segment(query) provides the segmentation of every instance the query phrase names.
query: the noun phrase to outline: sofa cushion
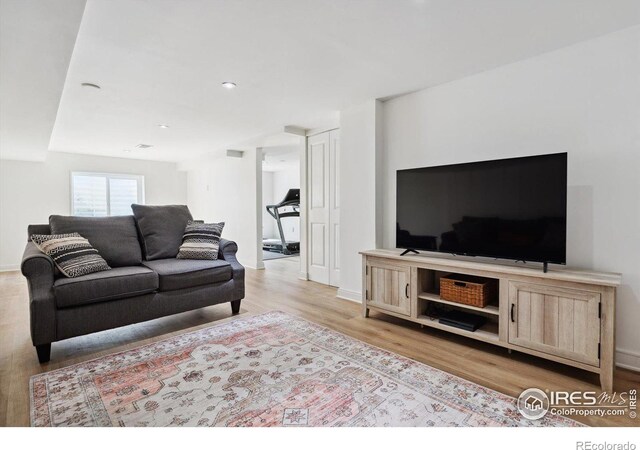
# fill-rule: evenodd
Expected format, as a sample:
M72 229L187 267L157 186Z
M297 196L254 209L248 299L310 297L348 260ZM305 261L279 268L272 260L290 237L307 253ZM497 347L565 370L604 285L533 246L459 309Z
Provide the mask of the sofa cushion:
M155 260L169 258L175 258L178 253L181 244L184 231L187 224L192 218L190 211L186 205L176 205L152 206L133 204L132 208L136 222L142 238L143 249L146 260Z
M120 267L140 265L142 261L142 253L133 216L88 217L66 216L53 215L48 218L52 234L72 233L76 232L86 238L111 267Z
M153 271L143 266L118 267L108 271L95 273L75 278L62 278L55 281L54 286L54 293L57 307L62 308L82 305L130 297L152 292L158 289L158 275Z
M145 261L143 264L154 271L159 275L160 291L169 291L211 284L227 281L232 278L232 269L229 263L223 260L188 260L171 258L151 261Z

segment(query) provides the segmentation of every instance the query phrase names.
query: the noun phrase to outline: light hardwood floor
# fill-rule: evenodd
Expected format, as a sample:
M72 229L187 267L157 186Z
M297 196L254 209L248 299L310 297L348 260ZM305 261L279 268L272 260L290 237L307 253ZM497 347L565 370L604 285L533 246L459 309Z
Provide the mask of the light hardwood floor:
M515 352L510 355L506 350L434 329L421 329L417 324L372 312L369 319L362 318L360 304L336 298L336 290L320 284L298 280L298 258L266 261L267 270L258 271L247 269L246 298L242 301L241 315L231 316L230 304L219 305L118 329L75 338L52 344L52 362L39 366L29 335L27 284L19 272L0 273L0 426L29 426L29 403L28 380L32 375L156 341L170 336L227 321L272 310L278 310L302 317L369 343L419 361L495 390L517 397L524 389L531 387L554 390L599 390L597 375ZM614 381L614 390L623 391L640 385L640 373L617 369ZM640 422L626 417L617 417L576 419L593 426L639 426Z

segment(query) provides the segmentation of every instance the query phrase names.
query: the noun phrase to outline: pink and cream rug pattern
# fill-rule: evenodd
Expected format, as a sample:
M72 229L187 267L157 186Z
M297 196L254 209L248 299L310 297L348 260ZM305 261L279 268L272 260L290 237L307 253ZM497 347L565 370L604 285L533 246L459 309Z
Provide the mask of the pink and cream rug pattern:
M33 426L115 426L138 427L161 426L492 426L574 426L579 424L569 419L548 415L538 422L525 419L517 412L515 399L393 353L375 347L296 317L278 311L239 319L137 348L31 377L31 421Z

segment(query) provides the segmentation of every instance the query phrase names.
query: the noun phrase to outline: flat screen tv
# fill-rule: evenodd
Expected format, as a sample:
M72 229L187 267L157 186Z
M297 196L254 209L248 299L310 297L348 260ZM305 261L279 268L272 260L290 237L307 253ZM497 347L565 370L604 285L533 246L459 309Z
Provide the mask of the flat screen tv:
M431 251L458 255L481 256L505 259L566 264L567 158L567 153L554 154L402 170L397 170L397 187L396 244L397 248Z

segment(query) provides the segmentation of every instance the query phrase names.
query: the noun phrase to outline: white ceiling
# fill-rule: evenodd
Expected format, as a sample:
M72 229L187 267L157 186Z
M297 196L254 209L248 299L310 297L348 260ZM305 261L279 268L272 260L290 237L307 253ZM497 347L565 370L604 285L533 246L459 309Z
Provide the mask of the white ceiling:
M299 169L300 161L300 150L299 146L293 145L287 146L265 147L262 148L263 158L262 168L263 172L276 172L293 169Z
M54 124L69 64L85 5L85 0L66 0L63 8L58 2L37 0L0 0L0 158L7 159L38 160L44 159Z
M340 110L372 98L384 98L450 81L640 23L640 1L634 0L303 0L88 0L67 76L49 150L160 160L181 161L205 153L238 147L239 143L281 131L286 124L314 128L334 123ZM153 149L124 152L139 143L154 145ZM222 81L235 81L239 88L230 91L221 88ZM80 87L82 81L101 84L101 90ZM159 129L158 124L169 124L169 129Z

